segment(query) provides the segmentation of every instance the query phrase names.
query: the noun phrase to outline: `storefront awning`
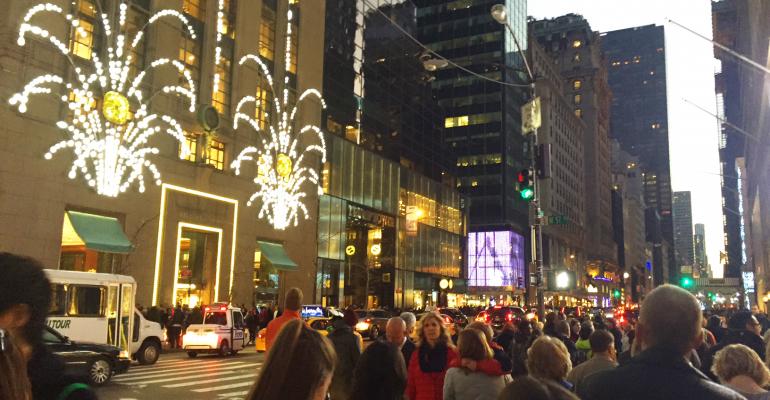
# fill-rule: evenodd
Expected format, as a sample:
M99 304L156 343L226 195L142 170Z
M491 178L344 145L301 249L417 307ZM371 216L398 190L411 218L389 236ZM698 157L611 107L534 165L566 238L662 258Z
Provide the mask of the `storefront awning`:
M277 269L288 271L295 271L298 269L298 265L287 255L283 245L274 243L258 241L259 247L262 253L262 257L266 258L271 265Z
M102 216L72 211L68 211L65 215L63 238L62 245L84 245L87 249L97 251L111 253L129 253L133 250L133 246L126 236L120 223L116 218Z

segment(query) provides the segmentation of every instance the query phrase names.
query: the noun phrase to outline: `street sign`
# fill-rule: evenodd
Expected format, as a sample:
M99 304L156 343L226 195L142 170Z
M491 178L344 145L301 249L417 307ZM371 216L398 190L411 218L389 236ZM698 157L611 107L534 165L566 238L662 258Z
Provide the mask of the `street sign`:
M356 251L356 250L355 246L351 245L348 245L345 250L346 255L351 256L355 255Z
M547 217L547 225L567 225L568 223L568 218L564 215L553 215Z
M525 104L521 107L522 121L522 134L528 134L533 132L537 129L541 127L542 123L541 114L541 105L540 98L536 97L531 101Z

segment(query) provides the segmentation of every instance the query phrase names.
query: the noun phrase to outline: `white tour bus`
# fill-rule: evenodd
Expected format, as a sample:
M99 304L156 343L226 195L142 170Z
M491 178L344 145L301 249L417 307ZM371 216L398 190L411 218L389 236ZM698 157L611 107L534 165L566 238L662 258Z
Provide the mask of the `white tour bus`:
M135 308L136 282L133 277L123 275L47 269L45 271L52 285L52 301L47 322L50 327L73 340L78 341L113 345L121 349L121 355L135 359L144 364L152 364L157 361L162 349L163 331L159 323L146 320L142 314Z

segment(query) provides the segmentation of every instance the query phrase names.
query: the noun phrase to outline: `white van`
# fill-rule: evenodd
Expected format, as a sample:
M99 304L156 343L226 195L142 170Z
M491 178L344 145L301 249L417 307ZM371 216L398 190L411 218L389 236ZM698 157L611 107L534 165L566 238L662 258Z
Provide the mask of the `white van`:
M190 358L197 357L198 353L216 353L222 356L237 354L240 350L244 349L249 340L242 312L240 308L232 306L226 303L216 303L204 308L203 324L189 324L183 339L183 348Z
M136 283L133 277L123 275L47 269L45 271L52 285L52 301L47 322L48 326L73 340L78 341L113 345L121 349L121 356L133 358L143 364L153 364L158 360L162 347L163 330L159 323L147 320L135 307Z

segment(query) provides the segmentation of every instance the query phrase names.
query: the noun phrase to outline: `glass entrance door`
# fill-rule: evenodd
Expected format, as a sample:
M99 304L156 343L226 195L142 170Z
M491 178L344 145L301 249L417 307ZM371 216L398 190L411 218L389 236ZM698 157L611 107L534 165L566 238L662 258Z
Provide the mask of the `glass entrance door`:
M175 288L175 299L177 304L187 305L191 308L216 302L218 293L217 288L221 250L222 233L221 229L197 226L193 227L180 226L177 253L177 272Z

